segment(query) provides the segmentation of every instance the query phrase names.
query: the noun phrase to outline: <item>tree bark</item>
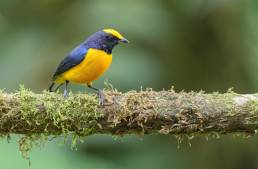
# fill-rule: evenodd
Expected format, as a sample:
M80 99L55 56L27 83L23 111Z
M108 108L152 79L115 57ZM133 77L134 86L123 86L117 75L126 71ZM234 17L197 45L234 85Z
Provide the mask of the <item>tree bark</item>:
M173 90L169 91L160 91L158 92L150 90L137 92L133 91L122 93L115 91L105 91L106 100L104 106L99 106L96 95L82 94L70 94L68 98L64 98L61 94L45 92L41 94L36 94L23 88L15 93L0 92L0 135L19 134L31 135L36 134L52 135L73 134L80 136L84 136L93 134L106 133L117 135L136 133L148 134L152 133L171 134L181 134L208 133L217 132L222 134L239 132L254 133L258 128L258 94L241 95L230 91L224 94L214 93L208 94L201 92L181 92L177 93Z

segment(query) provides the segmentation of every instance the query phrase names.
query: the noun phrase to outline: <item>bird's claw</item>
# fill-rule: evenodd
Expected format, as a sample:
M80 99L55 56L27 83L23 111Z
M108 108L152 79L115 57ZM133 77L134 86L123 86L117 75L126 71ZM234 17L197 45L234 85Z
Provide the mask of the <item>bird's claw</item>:
M97 92L99 99L99 104L102 106L104 106L105 97L104 93L100 90L98 90L98 94Z
M67 98L68 97L68 93L67 90L64 90L63 96L65 97L63 98Z
M102 90L98 90L98 92L99 102L100 106L110 106L114 104L115 103L108 103L110 102L106 101L106 97L103 91Z

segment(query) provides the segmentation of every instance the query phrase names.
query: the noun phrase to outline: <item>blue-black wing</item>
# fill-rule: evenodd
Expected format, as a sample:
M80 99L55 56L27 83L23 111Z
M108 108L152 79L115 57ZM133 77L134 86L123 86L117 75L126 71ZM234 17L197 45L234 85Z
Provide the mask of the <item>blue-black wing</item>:
M81 45L77 47L60 63L53 77L54 80L57 76L62 74L75 66L79 64L83 61L86 56L88 49L88 48L83 45Z

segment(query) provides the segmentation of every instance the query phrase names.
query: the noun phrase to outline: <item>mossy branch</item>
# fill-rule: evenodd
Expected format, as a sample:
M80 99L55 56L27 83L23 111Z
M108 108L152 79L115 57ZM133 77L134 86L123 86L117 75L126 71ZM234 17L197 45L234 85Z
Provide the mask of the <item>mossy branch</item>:
M223 94L216 93L206 94L202 92L189 92L191 93L181 92L177 93L172 90L158 92L150 90L137 92L133 91L122 93L115 91L105 91L106 99L106 105L102 107L98 105L98 100L95 95L81 94L70 94L66 100L61 94L45 92L41 94L36 94L23 88L15 93L0 92L0 135L19 134L23 134L27 136L36 134L53 135L73 134L79 136L85 136L93 134L106 133L117 135L134 133L151 134L149 133L176 134L211 133L216 132L225 134L235 132L255 133L258 128L258 95L242 95L234 93L230 91Z

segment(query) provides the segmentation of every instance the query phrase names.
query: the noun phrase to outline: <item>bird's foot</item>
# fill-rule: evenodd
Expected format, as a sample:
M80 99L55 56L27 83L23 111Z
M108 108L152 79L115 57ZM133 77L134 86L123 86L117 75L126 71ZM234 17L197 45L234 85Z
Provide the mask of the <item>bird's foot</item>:
M99 104L102 106L104 106L105 96L102 90L98 90L97 95L98 93L99 100Z
M113 102L111 103L108 101L107 100L105 95L103 91L102 90L98 90L97 95L98 93L99 101L100 106L110 106L114 104Z
M63 96L65 97L63 98L67 98L69 95L67 90L64 90Z

